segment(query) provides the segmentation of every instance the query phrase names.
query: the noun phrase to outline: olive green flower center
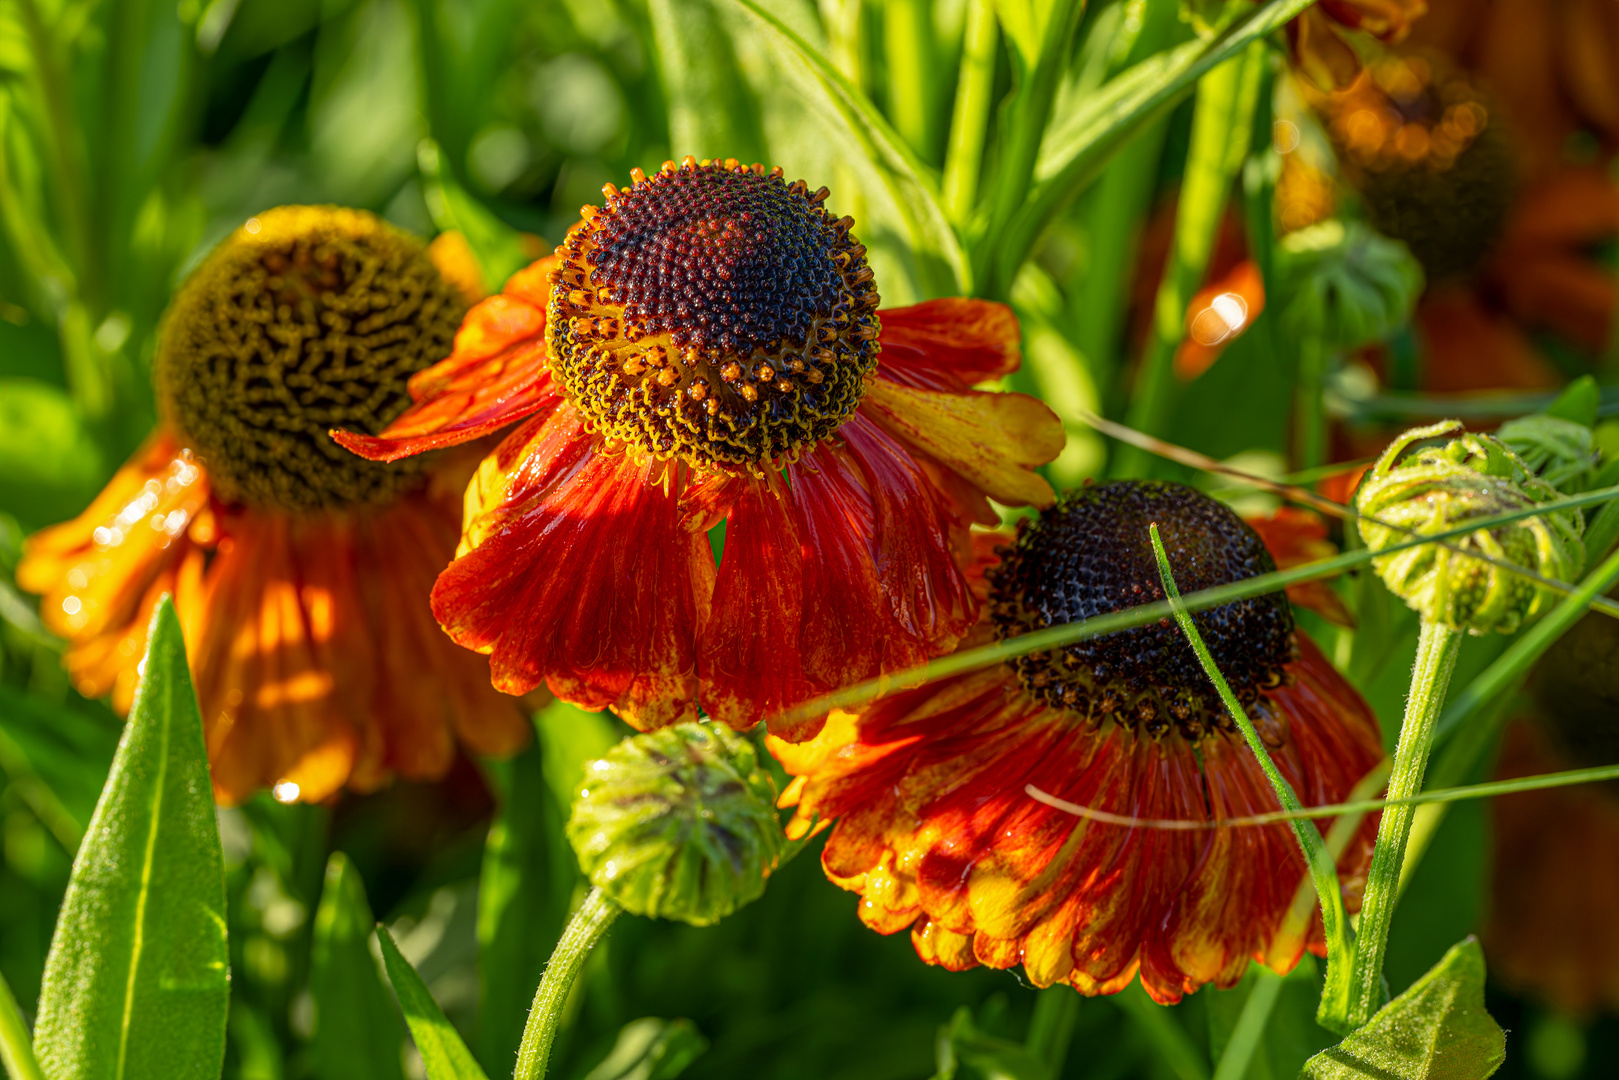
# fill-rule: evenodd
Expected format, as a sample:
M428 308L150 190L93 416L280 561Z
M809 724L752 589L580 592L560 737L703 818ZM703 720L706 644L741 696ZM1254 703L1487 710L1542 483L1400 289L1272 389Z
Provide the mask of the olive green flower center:
M410 376L449 354L465 305L430 262L421 243L365 212L331 207L282 207L254 217L216 248L179 291L165 318L156 365L157 388L169 417L203 460L216 490L229 499L301 513L386 500L415 479L421 465L370 463L338 447L327 434L332 427L377 434L410 403L405 386Z
M597 431L649 454L732 473L758 473L780 466L832 435L858 405L877 360L878 297L862 246L848 234L852 219L834 217L822 207L827 191L809 192L803 181L785 184L780 170L687 159L648 178L636 169L630 189L608 188L605 208L588 207L559 250L547 317L551 365L570 400Z
M1020 520L1017 538L990 572L990 612L1001 639L1112 613L1165 598L1149 538L1149 525L1156 522L1183 594L1271 572L1276 566L1257 535L1225 505L1182 484L1128 479L1073 490L1037 518ZM1098 722L1108 718L1157 738L1175 729L1190 739L1233 726L1188 643L1171 620L1166 620L1023 656L1012 663L1025 687L1040 700ZM1194 619L1221 671L1244 704L1283 682L1296 651L1291 611L1284 594L1278 592L1241 600L1196 613Z

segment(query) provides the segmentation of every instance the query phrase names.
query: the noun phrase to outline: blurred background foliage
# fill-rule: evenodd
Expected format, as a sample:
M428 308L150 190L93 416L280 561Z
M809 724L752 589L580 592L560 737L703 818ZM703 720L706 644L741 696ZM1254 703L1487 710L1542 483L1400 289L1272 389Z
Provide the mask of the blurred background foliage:
M156 327L173 287L214 243L250 215L275 204L329 202L368 208L425 237L453 228L469 239L488 289L551 246L606 183L688 153L763 161L832 189L831 208L854 216L889 306L972 288L1011 300L1023 321L1027 364L1011 383L1044 398L1067 422L1071 445L1049 471L1060 485L1109 471L1108 451L1081 414L1130 415L1131 359L1151 350L1151 313L1176 190L1199 153L1189 97L1134 131L1097 178L1055 208L1028 261L998 267L998 242L1034 185L1058 174L1061 143L1105 81L1147 57L1193 41L1216 5L1157 0L990 4L974 0L23 0L0 0L0 969L31 1017L56 909L118 737L119 719L71 690L54 641L9 577L26 533L79 511L155 424L149 370ZM628 731L615 720L558 705L537 717L538 743L512 762L461 761L442 783L407 784L326 806L283 806L266 796L220 814L229 891L232 995L226 1076L256 1079L351 1077L332 1035L360 1028L366 997L343 992L343 920L334 881L384 921L492 1075L508 1071L531 993L582 882L560 830L581 766ZM614 1045L645 1036L644 1018L688 1018L689 1077L1141 1077L1204 1080L1255 979L1160 1010L1134 990L1111 1000L1037 994L1013 972L950 974L918 963L905 936L878 938L853 918L854 899L824 881L811 852L779 873L763 900L710 930L624 918L592 960L556 1061L562 1077L674 1076ZM1253 328L1166 398L1150 425L1182 444L1275 476L1298 462L1291 419L1298 369L1273 320L1256 315ZM1331 158L1323 132L1304 118L1277 39L1255 48L1257 107L1203 214L1213 263L1232 242L1269 257L1282 152L1272 121L1291 108L1302 153ZM1390 951L1389 981L1404 987L1479 922L1485 892L1488 812L1474 802L1453 809L1397 914ZM1619 1026L1493 992L1491 1010L1515 1038L1503 1077L1619 1075ZM1357 635L1302 618L1346 665L1394 734L1414 647L1414 617L1367 578L1344 586L1362 621ZM1248 1076L1283 1077L1332 1039L1311 1020L1320 978L1308 958L1285 983L1267 1044ZM1416 390L1409 330L1398 329L1382 387L1362 365L1338 364L1339 420L1388 425L1388 392ZM422 1076L398 1025L366 1067L374 1077ZM1069 1053L1056 1073L1015 1053L1037 1034L1072 1029ZM946 222L933 220L884 160L901 160L939 190ZM876 103L889 132L853 120L840 84ZM1469 640L1458 679L1483 669L1505 642ZM980 109L983 143L952 146L955 116ZM789 32L826 59L831 76L782 43ZM1158 471L1218 487L1209 476L1158 463Z

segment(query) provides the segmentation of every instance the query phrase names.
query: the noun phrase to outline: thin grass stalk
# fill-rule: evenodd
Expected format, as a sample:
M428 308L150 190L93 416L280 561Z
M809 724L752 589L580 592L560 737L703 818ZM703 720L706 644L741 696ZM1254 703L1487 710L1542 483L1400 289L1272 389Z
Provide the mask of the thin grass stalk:
M959 230L970 220L976 200L992 99L999 26L990 0L969 0L963 39L962 55L944 168L942 198L946 211Z

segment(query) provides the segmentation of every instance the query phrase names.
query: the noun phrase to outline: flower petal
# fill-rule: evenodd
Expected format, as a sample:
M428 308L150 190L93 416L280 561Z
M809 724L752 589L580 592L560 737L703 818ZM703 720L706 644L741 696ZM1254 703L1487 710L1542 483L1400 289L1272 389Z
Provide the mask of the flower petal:
M1054 459L1065 445L1065 433L1058 417L1038 399L1017 393L942 392L902 386L878 374L858 412L874 420L892 434L956 472L992 498L1004 504L1046 506L1055 501L1051 486L1033 469Z
M906 386L960 391L975 383L1014 372L1021 362L1021 330L1010 307L996 302L963 298L941 298L906 307L880 310L881 369L884 377Z
M452 355L412 377L408 386L414 403L378 436L334 430L332 436L343 447L371 460L390 461L486 436L520 419L556 406L562 400L547 367L544 301L540 286L555 259L543 259L512 277L502 294L486 298L471 309L457 334Z
M461 554L440 576L433 592L433 608L443 627L461 645L489 655L494 686L508 693L523 694L544 683L560 698L593 710L611 706L628 722L645 730L695 716L697 627L705 614L715 575L707 536L682 529L677 503L684 473L597 450L569 409L515 431L485 463L469 491Z

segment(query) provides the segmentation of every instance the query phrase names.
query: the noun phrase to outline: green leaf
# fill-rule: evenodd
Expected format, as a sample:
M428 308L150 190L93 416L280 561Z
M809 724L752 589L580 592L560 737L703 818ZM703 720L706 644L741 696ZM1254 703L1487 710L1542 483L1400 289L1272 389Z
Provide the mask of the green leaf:
M1589 428L1596 424L1602 394L1593 376L1584 374L1570 383L1544 411L1546 415L1567 420Z
M1505 1059L1505 1034L1484 1008L1485 961L1476 938L1471 936L1451 948L1434 968L1373 1016L1370 1022L1337 1045L1309 1059L1300 1080L1483 1080L1494 1073Z
M315 920L309 988L315 1007L315 1025L309 1048L312 1073L321 1080L403 1080L401 1051L406 1036L371 950L370 941L375 924L359 874L343 852L334 852L326 865L325 882Z
M46 965L34 1045L45 1074L55 1080L216 1080L223 1061L229 986L223 863L200 717L189 673L180 626L171 602L165 597L154 615L140 685L104 790L78 852Z
M36 1061L30 1045L28 1029L14 996L4 978L0 974L0 1065L3 1065L10 1080L44 1080Z
M940 202L934 182L923 163L857 86L793 29L755 0L732 0L752 13L766 29L778 52L807 66L824 94L823 105L844 124L890 192L908 228L911 247L918 260L920 282L927 295L971 292L970 270L966 254Z
M429 1080L488 1080L461 1037L445 1016L419 974L401 954L386 927L378 925L376 932L388 975L424 1066Z
M584 1080L673 1080L707 1050L708 1041L690 1020L647 1017L631 1021L621 1029L613 1048L605 1058L585 1076Z
M458 230L466 239L479 263L485 287L497 293L510 276L533 261L527 252L519 234L458 184L442 165L440 150L431 139L423 139L418 147L417 159L423 186L423 195L435 224L441 231Z
M733 157L746 161L764 160L764 141L752 96L738 69L735 52L710 0L649 0L648 9L656 42L664 92L668 100L671 156L677 160L688 153L700 158Z
M529 1005L546 963L568 917L569 904L576 885L582 880L576 859L562 834L563 813L546 780L552 756L560 756L554 741L538 739L511 762L505 798L489 832L484 852L478 899L479 972L482 994L478 1014L480 1059L491 1069L511 1061L520 1043ZM546 713L573 708L557 702ZM580 751L578 760L601 755Z
M1255 41L1265 37L1311 5L1312 0L1273 0L1210 41L1196 40L1152 56L1107 82L1085 105L1047 130L1035 172L1036 183L1025 203L998 241L999 257L993 266L993 279L982 284L990 295L1003 294L1048 224L1068 200L1098 176L1111 158L1142 126L1172 109L1201 77Z

